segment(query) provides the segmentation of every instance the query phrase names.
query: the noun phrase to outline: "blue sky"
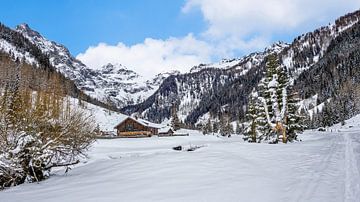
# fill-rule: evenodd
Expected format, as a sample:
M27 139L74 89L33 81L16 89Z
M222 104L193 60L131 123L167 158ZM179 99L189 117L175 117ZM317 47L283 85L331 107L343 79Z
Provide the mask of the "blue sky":
M198 33L205 28L205 24L202 20L200 13L193 13L190 15L181 15L181 8L184 4L184 0L123 0L64 0L60 1L44 0L13 0L1 2L1 10L0 21L8 26L13 27L21 23L28 23L30 27L38 31L43 35L50 39L66 45L74 55L86 50L91 45L95 45L102 42L113 44L121 41L129 45L141 42L147 37L160 38L166 38L170 36L176 37L183 36L190 32Z
M239 57L250 52L262 50L273 42L280 40L290 43L294 37L334 21L337 17L360 8L360 0L224 0L59 0L55 1L47 0L12 0L2 1L0 11L0 21L6 25L13 27L21 23L26 23L49 39L65 45L71 53L91 68L98 68L107 63L120 63L142 74L153 74L176 69L186 71L196 64L203 63L216 62L223 58Z

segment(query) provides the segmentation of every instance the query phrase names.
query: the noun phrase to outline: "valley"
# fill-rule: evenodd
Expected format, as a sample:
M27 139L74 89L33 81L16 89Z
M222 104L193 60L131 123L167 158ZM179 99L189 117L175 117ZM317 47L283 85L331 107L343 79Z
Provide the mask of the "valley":
M254 8L241 9L257 2L221 1L201 1L185 0L173 19L167 17L175 12L166 8L157 10L156 26L142 16L139 22L130 16L144 14L137 6L149 8L160 3L155 1L145 7L139 2L120 3L113 1L109 9L99 5L87 14L96 15L96 19L89 20L80 14L64 23L65 15L43 28L39 22L27 16L27 23L0 20L0 202L123 201L254 201L358 202L360 198L360 9L355 8L340 10L346 5L342 2L318 12L320 7L312 11L305 2L269 1L280 7ZM62 3L67 14L71 15L98 2L73 7ZM8 19L24 19L16 17L26 10L12 14ZM188 21L198 17L206 28L195 22ZM206 30L184 32L189 27ZM36 12L40 15L54 15L47 12ZM69 25L65 32L59 27ZM117 11L107 12L114 6ZM104 28L117 30L104 32ZM290 12L291 8L302 12ZM99 16L98 11L107 11ZM280 37L288 42L278 41ZM177 34L168 34L169 30Z
M326 132L307 131L300 136L301 142L290 144L269 145L244 143L240 137L225 138L210 135L205 136L196 131L189 131L190 137L158 137L139 139L98 140L89 151L89 159L84 160L70 171L65 174L63 169L55 171L50 179L40 183L22 185L0 192L1 201L8 202L15 201L38 201L44 198L49 202L72 201L116 201L120 199L126 201L231 201L330 201L357 201L360 195L360 177L359 173L360 165L360 116L347 121L345 126L338 125L328 128ZM191 145L205 146L192 152L171 150L176 145L181 145L187 148Z

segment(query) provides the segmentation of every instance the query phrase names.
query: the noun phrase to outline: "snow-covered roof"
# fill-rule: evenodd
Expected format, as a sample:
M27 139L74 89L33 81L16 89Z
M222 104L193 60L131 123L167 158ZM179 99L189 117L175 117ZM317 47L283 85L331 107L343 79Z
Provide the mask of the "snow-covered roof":
M124 119L120 120L120 123L115 126L115 128L117 127L125 121L125 120L130 119L146 127L156 128L159 129L164 127L163 125L154 123L151 122L143 119L139 119L129 116L126 117Z
M161 133L166 133L170 131L168 130L173 130L171 127L167 126L160 128L158 132Z

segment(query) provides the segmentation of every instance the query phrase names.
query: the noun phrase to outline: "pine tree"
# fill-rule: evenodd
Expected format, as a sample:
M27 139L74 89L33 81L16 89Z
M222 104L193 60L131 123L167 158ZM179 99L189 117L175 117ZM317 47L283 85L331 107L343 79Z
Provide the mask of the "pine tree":
M245 129L244 136L244 140L250 142L256 142L258 136L257 125L258 112L256 107L255 106L255 100L252 96L250 99L250 101L248 106L248 110L246 116L246 117L249 123L248 127Z
M220 116L219 127L219 133L223 136L225 136L226 131L225 133L226 128L225 130L225 123L226 125L225 119L223 115Z
M232 124L229 118L226 125L226 131L228 136L232 135L233 133L234 135L234 129Z
M232 132L233 134L233 128L230 121L230 117L226 114L223 114L220 118L220 134L223 136L227 136L231 134Z
M210 117L204 125L203 124L202 131L204 135L211 133L212 129L212 125L210 119Z
M300 133L304 131L305 125L304 126L305 117L300 115L297 109L297 104L300 100L297 96L297 94L293 92L288 95L287 100L288 98L287 105L288 105L287 110L288 108L286 119L286 130L288 141L293 142L291 141L297 140L297 133Z
M296 108L296 104L299 100L295 99L295 94L288 94L290 87L289 78L285 68L279 66L277 58L275 55L270 55L268 58L265 78L261 81L258 87L258 93L252 93L256 95L250 103L248 113L248 119L250 124L245 134L245 139L251 142L260 142L265 141L271 143L277 143L280 139L284 142L296 140L296 133L303 131L302 118L297 112Z
M241 124L237 121L236 124L235 134L239 135L243 133L243 125Z
M212 131L213 135L214 133L218 133L219 131L219 122L218 121L214 121L212 125Z
M180 129L180 122L177 114L177 110L176 105L173 105L171 112L172 117L171 121L171 125L172 127L175 131Z

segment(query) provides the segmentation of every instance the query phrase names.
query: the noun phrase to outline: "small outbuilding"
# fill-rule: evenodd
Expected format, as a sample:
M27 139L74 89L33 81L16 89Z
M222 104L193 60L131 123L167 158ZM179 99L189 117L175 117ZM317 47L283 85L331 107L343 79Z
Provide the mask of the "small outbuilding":
M174 135L174 131L173 130L171 127L162 127L164 128L160 128L158 132L158 136L172 136Z

